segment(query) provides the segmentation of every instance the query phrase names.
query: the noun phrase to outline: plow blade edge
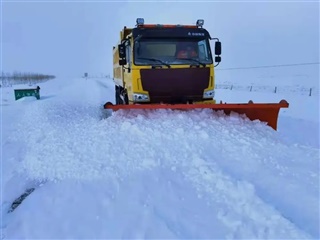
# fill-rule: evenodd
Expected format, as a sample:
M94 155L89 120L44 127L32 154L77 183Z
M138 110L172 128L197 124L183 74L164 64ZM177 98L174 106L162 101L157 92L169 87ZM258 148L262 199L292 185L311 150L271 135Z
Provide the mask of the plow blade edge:
M287 108L290 106L286 100L282 100L278 103L253 103L251 100L247 103L229 103L209 104L140 104L118 105L114 105L108 101L104 106L105 109L110 109L115 111L120 110L145 109L176 109L181 110L202 109L207 108L216 111L222 110L225 114L229 115L231 112L235 112L239 114L244 114L251 120L259 120L266 123L275 130L277 130L278 115L280 108Z

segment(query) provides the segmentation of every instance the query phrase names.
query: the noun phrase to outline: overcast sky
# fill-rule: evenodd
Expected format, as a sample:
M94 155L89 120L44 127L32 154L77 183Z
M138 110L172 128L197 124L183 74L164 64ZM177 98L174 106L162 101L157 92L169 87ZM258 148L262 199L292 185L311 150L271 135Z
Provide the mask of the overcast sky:
M146 23L191 24L200 18L205 20L204 26L210 33L212 37L218 37L222 43L222 62L219 67L224 68L310 62L319 62L319 3L297 2L268 3L258 2L229 2L225 3L196 1L187 3L177 2L148 2L79 2L13 2L7 1L2 3L2 71L9 72L15 70L54 74L60 76L79 76L86 72L94 74L112 74L112 46L117 44L122 26L133 27L137 17L144 17Z

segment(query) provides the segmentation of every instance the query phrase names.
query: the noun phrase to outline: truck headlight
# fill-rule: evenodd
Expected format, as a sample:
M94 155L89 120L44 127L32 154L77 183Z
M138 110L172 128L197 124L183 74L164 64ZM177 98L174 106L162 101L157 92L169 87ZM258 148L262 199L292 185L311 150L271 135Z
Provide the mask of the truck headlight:
M135 102L144 102L149 101L149 96L146 94L134 93L133 96Z
M215 90L206 90L208 91L204 91L203 98L213 98L215 95Z

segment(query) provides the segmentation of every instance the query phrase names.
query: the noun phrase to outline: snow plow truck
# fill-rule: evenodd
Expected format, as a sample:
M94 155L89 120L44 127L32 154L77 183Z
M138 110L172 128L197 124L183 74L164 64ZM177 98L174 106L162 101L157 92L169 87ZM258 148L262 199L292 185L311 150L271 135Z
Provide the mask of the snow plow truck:
M144 18L137 18L135 28L124 27L120 34L120 40L117 46L113 46L113 79L115 86L115 104L108 102L103 105L105 109L119 110L142 109L180 109L184 110L202 108L208 108L214 111L221 110L227 115L233 112L244 114L251 120L259 120L266 123L276 131L280 108L286 108L290 105L284 99L277 103L253 103L251 100L247 103L217 103L215 99L215 68L221 61L221 43L218 38L212 38L207 30L203 28L204 20L200 19L193 25L144 24ZM211 52L210 41L214 41L214 52Z

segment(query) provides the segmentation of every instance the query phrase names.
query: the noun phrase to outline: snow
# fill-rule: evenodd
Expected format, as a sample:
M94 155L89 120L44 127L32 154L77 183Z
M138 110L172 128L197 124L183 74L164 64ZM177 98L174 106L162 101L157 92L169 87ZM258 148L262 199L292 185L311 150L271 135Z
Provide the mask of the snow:
M84 78L67 79L59 78L40 84L40 100L31 97L14 101L13 90L17 86L2 88L1 112L2 116L2 160L1 228L3 239L50 239L153 238L206 239L219 238L246 239L269 238L316 239L320 237L319 228L319 96L310 96L297 93L280 93L254 92L217 89L217 99L226 102L278 102L284 98L290 103L289 108L280 110L278 131L274 131L264 123L249 120L237 114L226 116L220 112L213 113L207 109L188 111L152 110L121 111L113 112L101 108L106 101L114 101L114 90L112 80L103 78ZM30 188L36 188L14 211L7 213L13 201Z

